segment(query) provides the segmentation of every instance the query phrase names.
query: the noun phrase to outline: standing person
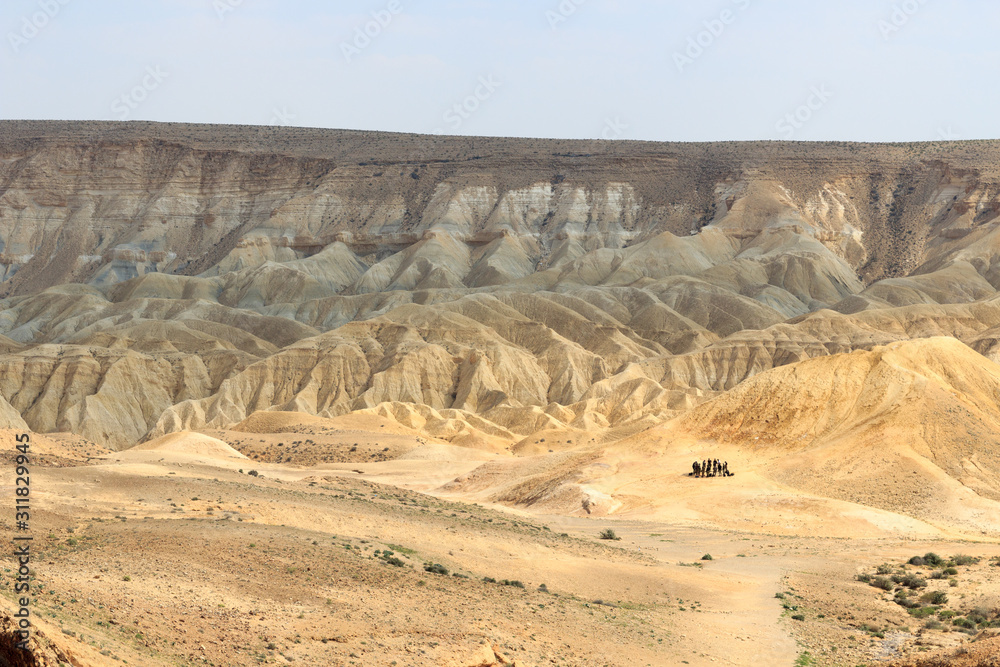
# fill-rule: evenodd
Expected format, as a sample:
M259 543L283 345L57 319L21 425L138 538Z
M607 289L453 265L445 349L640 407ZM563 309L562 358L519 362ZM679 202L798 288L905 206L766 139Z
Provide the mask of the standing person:
M695 461L692 465L692 476L697 477L699 477L700 467L699 461Z
M728 465L728 461L727 461L723 463L723 476L727 477L731 476L729 472Z

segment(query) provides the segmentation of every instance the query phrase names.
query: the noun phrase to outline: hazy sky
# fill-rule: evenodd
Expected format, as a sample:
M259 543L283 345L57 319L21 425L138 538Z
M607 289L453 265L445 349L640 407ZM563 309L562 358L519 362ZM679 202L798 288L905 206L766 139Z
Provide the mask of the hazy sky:
M1000 24L1000 3L983 0L708 0L464 0L3 0L0 4L0 118L142 120L291 125L454 134L659 140L822 139L880 141L997 138L1000 48L994 29Z

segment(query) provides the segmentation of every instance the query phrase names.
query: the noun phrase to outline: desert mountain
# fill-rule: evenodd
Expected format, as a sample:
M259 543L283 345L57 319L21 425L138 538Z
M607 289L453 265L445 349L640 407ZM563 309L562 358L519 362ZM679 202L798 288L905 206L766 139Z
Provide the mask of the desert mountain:
M372 419L435 447L462 446L500 456L449 488L512 503L549 503L564 511L656 511L656 494L605 473L647 456L660 479L689 470L691 455L719 447L775 488L806 490L830 502L903 513L915 521L973 529L972 511L995 510L1000 342L1000 144L987 142L882 145L775 143L670 144L441 137L283 128L1 121L0 131L0 413L6 427L79 436L117 451L187 431L229 433L263 412L292 411L324 420ZM929 510L931 493L963 500L965 509Z

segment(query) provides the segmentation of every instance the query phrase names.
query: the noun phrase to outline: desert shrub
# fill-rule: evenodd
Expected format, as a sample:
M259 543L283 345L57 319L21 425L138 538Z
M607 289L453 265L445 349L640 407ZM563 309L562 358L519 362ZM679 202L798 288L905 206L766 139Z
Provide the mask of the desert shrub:
M405 562L398 558L394 556L390 553L388 554L383 554L381 558L384 562L390 565L397 567L405 567Z
M938 580L945 579L946 577L945 571L941 570L937 570L930 574L930 578L934 580Z
M799 655L795 663L795 667L812 667L817 664L815 659L807 650Z
M861 573L856 575L856 580L865 583L870 583L872 580L872 575L865 573ZM780 593L775 595L776 597L781 595Z
M943 570L944 574L948 576L954 576L958 574L958 570L954 567L950 567Z
M599 535L599 539L616 541L622 539L617 536L616 532L612 529L609 528L602 531Z
M975 629L977 624L967 618L961 617L957 617L952 620L953 627L954 626L967 629Z
M928 552L928 553L924 555L923 559L926 565L934 567L941 565L945 562L941 557L936 554L932 552Z
M931 591L921 596L920 601L933 605L942 605L948 603L948 597L946 593L942 591Z
M991 615L990 611L988 609L981 607L977 607L968 613L967 616L969 620L978 625L987 623Z
M705 553L701 558L701 560L706 561L710 561L714 558L710 555L712 554Z
M524 589L525 585L521 581L517 580L506 580L506 579L501 582L502 585L514 587Z
M259 476L259 472L255 470L250 470L247 474L247 475L255 477L257 477Z
M924 625L924 629L935 630L940 630L944 628L943 624L939 621L935 619L931 619L926 621Z
M924 579L914 574L911 574L904 577L900 583L908 588L915 589L927 587L927 581Z
M981 560L976 557L960 554L952 557L952 561L955 565L960 566L966 566L976 564Z
M886 577L873 577L870 583L871 586L887 591L893 590L894 586L892 580Z
M443 575L448 575L448 570L443 565L436 563L428 563L424 565L424 569L426 572Z
M919 556L915 556L910 558L908 562L911 565L921 567L925 565L926 563L923 557Z
M925 618L936 615L937 609L933 607L921 607L908 610L911 615L916 618Z
M885 563L878 566L876 570L877 574L882 575L888 575L892 573L894 568L890 564Z
M874 626L871 626L866 623L862 623L858 629L869 634L874 637L883 638L885 637L884 631Z
M941 610L938 615L939 618L943 620L949 620L957 616L957 612L950 610Z
M805 621L805 616L801 614L795 614L791 616L792 619L798 621Z
M493 584L497 583L497 579L490 577L484 577L482 581L485 583L493 583Z

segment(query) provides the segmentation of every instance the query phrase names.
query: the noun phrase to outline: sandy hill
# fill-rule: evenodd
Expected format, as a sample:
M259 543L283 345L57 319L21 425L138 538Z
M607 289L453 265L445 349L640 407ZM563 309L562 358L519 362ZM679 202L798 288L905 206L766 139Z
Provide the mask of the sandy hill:
M665 424L610 442L580 441L578 447L542 450L537 440L530 456L486 463L445 487L446 492L580 516L615 514L711 522L736 527L761 524L812 530L822 534L858 536L869 530L956 531L971 535L1000 534L1000 485L1000 449L994 437L1000 424L1000 367L953 338L932 338L805 360L763 372ZM688 476L693 460L726 459L737 476L727 479L696 480Z
M198 433L179 432L170 434L138 445L132 450L188 455L190 456L225 459L240 459L247 460L245 456L231 447L223 441Z

